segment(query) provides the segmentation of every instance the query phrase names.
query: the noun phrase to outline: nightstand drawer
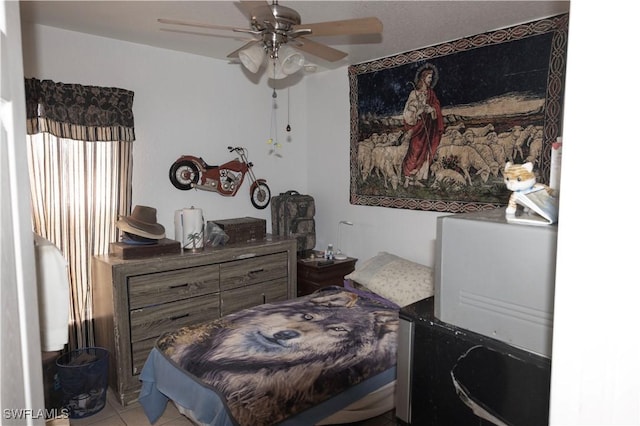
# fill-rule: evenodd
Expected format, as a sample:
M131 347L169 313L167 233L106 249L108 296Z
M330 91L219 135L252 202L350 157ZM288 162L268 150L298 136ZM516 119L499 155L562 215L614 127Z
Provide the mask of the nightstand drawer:
M153 273L129 277L128 281L129 303L132 309L185 299L201 295L219 292L219 264Z
M220 284L221 290L225 290L245 286L251 285L270 280L287 277L288 273L288 256L286 252L272 254L225 263L220 265Z
M326 283L323 285L342 285L345 276L352 272L354 269L354 262L345 262L341 263L336 263L324 266L304 268L306 267L298 267L298 279L310 281L317 283Z

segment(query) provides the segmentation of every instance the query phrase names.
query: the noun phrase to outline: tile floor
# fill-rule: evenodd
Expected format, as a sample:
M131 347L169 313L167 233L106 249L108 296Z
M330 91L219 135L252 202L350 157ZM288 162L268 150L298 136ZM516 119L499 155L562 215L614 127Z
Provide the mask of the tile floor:
M150 424L145 415L142 406L138 403L134 403L124 407L118 402L112 392L108 392L107 397L107 403L103 409L94 415L79 419L70 419L70 426L85 426L89 425L96 426L145 426ZM162 417L153 426L193 426L192 422L178 412L177 408L173 404L169 404Z
M140 404L134 403L126 407L122 407L116 399L112 392L108 392L107 403L101 411L91 416L80 419L70 419L70 426L145 426L150 425ZM153 426L192 426L193 424L188 418L180 414L174 405L170 403L162 416ZM388 412L378 417L355 423L350 424L350 426L396 426L397 424L393 412Z

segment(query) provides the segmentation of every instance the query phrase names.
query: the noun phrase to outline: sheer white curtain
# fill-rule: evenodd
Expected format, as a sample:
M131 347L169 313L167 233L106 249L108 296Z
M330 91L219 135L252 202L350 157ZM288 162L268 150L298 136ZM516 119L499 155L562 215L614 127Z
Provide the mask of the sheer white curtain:
M93 104L108 103L102 88L88 88L84 86L35 81L26 80L28 120L28 162L31 187L32 219L34 232L53 242L60 248L69 264L70 282L70 326L69 349L94 346L92 302L91 259L94 255L108 253L110 242L117 241L117 230L115 224L119 216L129 214L131 209L131 195L133 131L104 126L105 117L112 118L113 110L101 115L96 113ZM71 121L79 115L84 119L99 121L101 126L93 126ZM36 107L29 116L30 97L34 101L33 86L39 91ZM77 102L84 98L77 93L90 93L91 102ZM68 112L52 118L54 105L57 113L66 108ZM114 90L125 92L120 89L107 89L107 95ZM59 105L62 98L66 99L66 105Z
M61 249L69 264L71 288L70 296L70 347L93 346L91 276L90 265L92 255L108 253L109 243L117 240L117 231L115 225L118 215L124 215L130 203L129 196L132 142L90 142L59 138L47 133L29 136L29 170L31 181L32 219L35 232L53 242Z

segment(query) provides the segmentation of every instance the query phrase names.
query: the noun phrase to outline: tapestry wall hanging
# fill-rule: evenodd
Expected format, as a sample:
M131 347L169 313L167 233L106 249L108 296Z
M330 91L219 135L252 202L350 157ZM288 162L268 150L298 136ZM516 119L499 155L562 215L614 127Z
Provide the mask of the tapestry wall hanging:
M506 205L510 194L503 182L502 170L507 162L521 163L532 161L538 182L549 183L551 146L561 134L568 32L568 13L371 61L349 67L350 101L350 200L351 204L457 213L497 208Z

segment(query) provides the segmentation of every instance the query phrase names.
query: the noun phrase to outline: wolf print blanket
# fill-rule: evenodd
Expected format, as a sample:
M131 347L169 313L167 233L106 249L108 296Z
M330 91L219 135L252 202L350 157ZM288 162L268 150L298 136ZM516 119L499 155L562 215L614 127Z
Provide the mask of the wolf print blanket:
M211 321L160 336L155 347L166 357L202 384L212 389L225 401L228 411L237 424L250 426L273 425L320 403L362 381L395 366L398 311L340 287L329 287L312 294L291 300L254 307Z

